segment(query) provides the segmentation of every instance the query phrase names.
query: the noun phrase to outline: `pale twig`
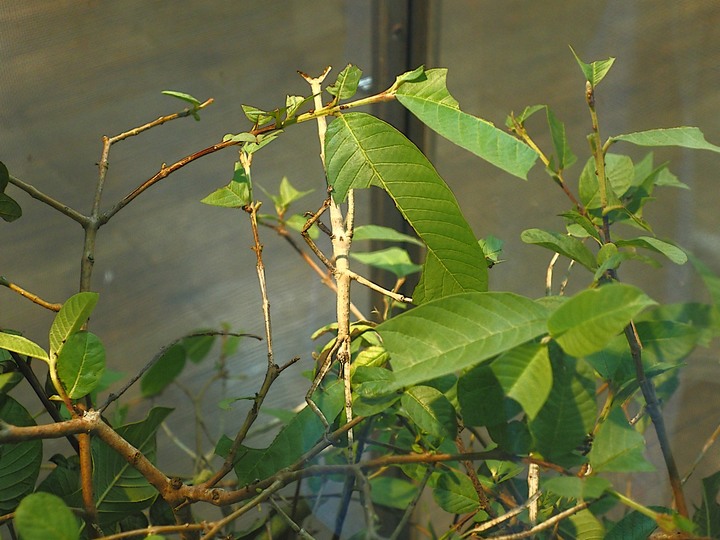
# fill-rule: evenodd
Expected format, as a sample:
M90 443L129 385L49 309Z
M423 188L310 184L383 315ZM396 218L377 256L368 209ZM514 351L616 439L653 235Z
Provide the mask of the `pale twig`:
M315 540L313 536L311 535L301 527L282 509L280 505L276 503L272 498L268 502L275 510L288 524L291 529L297 534L299 538L302 538L306 540Z
M412 303L412 298L403 295L386 289L352 271L348 270L347 273L351 279L373 290L398 302L408 303Z
M154 535L158 535L178 533L182 533L188 531L203 531L208 526L205 524L194 524L184 523L186 524L174 525L151 526L141 529L135 529L100 537L96 540L122 540L126 538L144 537Z
M16 284L9 281L4 277L0 275L0 285L4 286L26 298L36 304L49 310L57 312L62 308L62 304L56 303L51 303L44 300L38 296L22 288Z
M405 527L413 513L423 493L425 487L433 472L433 468L429 467L426 471L424 476L420 482L419 486L417 487L417 491L412 500L408 505L403 515L388 540L397 540L402 533Z
M519 514L527 508L532 508L532 505L537 503L537 501L541 494L541 492L537 491L524 503L514 508L502 515L494 519L489 520L463 534L462 537L465 537L485 531L510 519Z
M528 498L529 518L531 523L534 524L537 522L538 512L538 504L537 500L540 493L539 489L540 473L540 469L538 465L534 463L530 463L528 470Z
M690 469L682 480L683 485L693 473L700 462L705 456L707 452L720 436L720 427L719 425L705 443L703 447L691 466Z
M546 272L545 295L550 297L552 294L552 283L554 267L559 257L559 253L554 253L548 266Z

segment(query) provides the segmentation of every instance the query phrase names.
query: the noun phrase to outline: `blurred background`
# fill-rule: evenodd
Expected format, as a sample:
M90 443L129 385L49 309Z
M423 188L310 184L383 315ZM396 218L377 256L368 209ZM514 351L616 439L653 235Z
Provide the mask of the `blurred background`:
M90 212L103 135L111 136L183 108L182 102L160 94L163 89L181 91L216 102L200 113L202 120L180 119L113 146L103 204L106 209L166 165L248 128L241 104L270 109L284 105L286 94L308 95L309 88L296 71L316 75L332 65L331 82L348 62L364 69L363 92L370 93L387 88L397 74L420 65L449 68L448 87L464 110L502 126L509 111L521 112L526 105L547 104L565 124L578 161L566 176L577 178L588 155L585 137L591 126L584 99L584 81L567 45L587 62L616 56L616 63L597 91L602 137L658 127L699 126L709 141L720 145L720 5L713 0L655 1L592 0L525 2L518 0L395 1L325 0L322 4L299 0L256 2L4 0L0 5L0 158L14 175L80 212ZM225 322L235 330L264 334L251 234L244 213L202 205L199 200L230 180L237 153L230 148L193 163L154 186L120 212L99 232L93 286L101 298L90 325L107 347L109 368L132 375L169 342L197 328L217 328ZM502 263L491 270L491 288L542 297L549 252L520 242L521 231L533 227L561 230L559 214L569 206L539 165L523 183L425 131L394 103L375 110L423 147L457 197L478 238L491 234L505 241ZM302 403L307 384L301 373L312 368L312 332L333 319L334 297L280 237L268 229L261 231L273 316L276 362L283 363L297 355L302 359L270 391L269 407L290 408ZM7 192L21 204L24 214L20 221L0 226L0 274L51 302L61 302L78 290L83 231L75 223L11 186ZM655 163L671 162L670 168L691 190L660 189L646 216L658 236L672 238L720 272L717 201L718 154L662 148L655 153ZM699 349L688 361L679 393L665 407L680 463L690 463L720 421L717 352ZM315 211L324 197L315 126L308 124L290 130L255 158L253 182L274 193L284 175L300 190L316 189L294 207L295 212ZM652 270L630 264L622 279L641 285L656 299L666 301L707 300L706 293L689 265ZM0 290L0 327L16 329L45 346L53 315L4 288ZM234 395L253 395L265 368L265 344L245 341L232 361ZM379 191L363 193L357 222L399 226L397 215ZM667 504L663 469L645 476L656 497L649 504ZM378 300L356 285L353 300L367 314ZM720 465L716 456L702 463L690 486ZM192 388L209 365L191 366L187 383ZM224 427L229 434L247 406L242 401ZM180 434L189 417L171 415L168 425ZM646 151L619 144L616 150L640 159ZM169 389L159 402L184 400L178 389ZM528 123L532 134L547 130L539 118ZM579 286L587 280L578 268L574 277ZM269 212L272 201L257 191ZM168 467L183 468L182 455ZM542 147L550 145L547 136L537 136ZM211 419L219 410L212 405L206 412Z

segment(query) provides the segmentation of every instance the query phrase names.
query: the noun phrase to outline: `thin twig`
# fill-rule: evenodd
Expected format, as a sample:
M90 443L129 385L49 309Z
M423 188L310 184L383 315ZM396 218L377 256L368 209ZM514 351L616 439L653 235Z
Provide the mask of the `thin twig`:
M704 444L703 447L691 466L690 469L682 480L683 485L694 472L697 466L702 460L705 456L707 452L720 436L720 425L719 425Z
M421 481L417 488L417 491L410 503L408 505L403 515L388 540L397 540L402 533L405 527L409 521L423 493L425 487L433 472L433 468L428 467Z
M38 296L26 290L14 283L9 281L4 277L0 275L0 285L4 286L26 298L38 305L51 311L58 312L62 308L62 304L58 303L51 303L44 300Z
M47 195L34 186L26 183L11 174L8 180L15 186L24 191L33 198L45 204L58 211L80 224L83 225L88 222L88 217Z
M588 507L589 503L585 502L582 502L571 508L562 512L531 528L530 530L508 535L488 537L494 540L517 540L532 537L536 535L536 533L549 528L560 522L562 520Z
M510 519L519 514L527 508L532 508L533 505L537 505L537 501L541 495L541 491L536 491L533 495L526 500L523 504L516 507L504 514L496 518L484 522L480 525L468 531L462 535L464 537L483 532Z

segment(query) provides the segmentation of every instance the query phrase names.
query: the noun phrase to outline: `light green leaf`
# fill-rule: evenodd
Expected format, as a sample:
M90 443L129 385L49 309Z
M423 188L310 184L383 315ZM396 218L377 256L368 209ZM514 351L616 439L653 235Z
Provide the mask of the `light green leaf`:
M506 396L512 398L520 404L530 420L534 418L545 402L552 388L552 371L546 346L538 343L529 343L514 348L503 354L491 363L490 367L498 380Z
M4 332L0 332L0 349L4 349L10 351L23 355L35 358L48 362L49 358L48 354L38 345L24 337Z
M506 127L510 128L514 127L513 117L518 124L523 125L527 120L531 116L537 112L541 110L546 108L546 105L534 105L532 106L526 106L524 110L518 116L514 116L512 112L506 119Z
M181 100L189 103L196 107L202 103L196 98L189 94L176 91L166 90L161 93Z
M427 386L416 386L405 391L401 398L401 404L408 418L414 422L422 431L434 437L455 439L457 432L456 414L454 408L445 395L435 388Z
M257 126L261 126L270 122L274 120L275 116L274 111L265 111L261 109L257 108L253 106L242 104L241 106L243 111L245 115L253 124L257 124Z
M144 397L151 397L160 394L171 383L172 383L183 370L186 362L186 352L184 347L180 344L176 344L167 349L147 372L143 376L141 380L141 392Z
M362 113L348 113L333 121L328 128L326 137L327 173L336 201L342 201L350 188L366 188L372 185L380 186L389 194L404 217L426 244L428 252L421 281L414 293L414 303L420 303L452 294L467 291L483 291L487 289L487 269L483 254L471 229L461 212L455 197L424 155L395 128L370 115Z
M76 540L80 538L80 523L61 498L49 493L35 493L25 498L19 506L16 512L14 522L18 532L24 540Z
M406 250L398 247L392 247L387 249L371 252L351 252L351 258L361 263L384 270L392 273L399 278L415 273L420 271L422 267L412 262Z
M569 147L564 123L558 119L548 106L546 112L547 119L557 159L555 166L555 172L566 169L574 163L577 158L572 152Z
M90 332L82 331L73 334L68 338L61 350L57 360L57 373L71 399L78 399L95 390L105 370L105 349L98 337Z
M467 476L453 469L448 469L442 471L438 478L435 486L433 490L433 496L438 505L447 512L454 514L462 514L471 512L479 508L479 499L471 481Z
M570 516L566 519L561 521L559 528L562 536L566 538L572 538L578 540L605 540L605 528L599 519L588 509L584 509Z
M431 302L406 312L383 323L376 328L383 340L386 350L390 353L396 381L385 389L387 393L408 387L473 366L534 338L544 332L547 313L546 309L532 300L509 293L484 293L464 293Z
M633 246L642 247L663 254L674 263L681 265L687 262L688 258L685 252L678 247L670 243L654 237L642 236L636 238L627 240L618 240L614 243L619 246Z
M354 398L353 399L353 410L356 415L368 416L389 411L394 404L402 397L396 393L389 393L385 392L386 387L394 382L393 372L382 367L361 365L354 368L352 377Z
M0 394L6 394L10 392L20 381L25 380L21 373L17 372L9 372L0 374Z
M499 258L502 252L504 241L492 235L488 235L487 237L477 240L484 254L489 267L504 261Z
M394 90L400 85L406 82L411 82L416 80L420 78L425 74L424 64L413 70L409 71L397 76L392 88Z
M392 242L398 242L409 243L421 246L425 245L419 240L416 237L401 233L392 228L376 225L364 225L354 228L353 242L364 240L374 240Z
M50 349L50 357L56 357L62 348L64 343L70 335L78 331L87 321L98 300L99 294L92 292L82 292L74 295L65 302L52 323L49 335Z
M521 239L525 243L538 245L551 250L578 262L587 268L592 271L597 267L595 257L585 245L577 238L570 236L538 229L529 229L522 232Z
M31 440L17 443L7 443L0 445L0 513L6 514L14 511L20 501L33 490L41 468L43 453L42 440ZM6 394L0 394L0 420L12 425L23 427L37 425L26 409L19 403Z
M315 190L299 191L293 187L287 178L288 177L283 177L280 184L278 195L269 195L273 201L277 214L282 216L286 212L290 204L313 192Z
M584 290L560 306L548 319L548 331L569 355L580 357L588 355L601 349L608 343L637 315L646 308L656 303L635 286L619 283L613 283L594 289Z
M418 489L414 484L404 479L385 476L370 478L371 496L373 503L392 508L404 510L409 506L416 494Z
M530 147L504 131L497 128L491 123L461 111L458 103L449 93L446 86L447 69L433 69L425 71L425 77L403 83L395 92L397 100L428 126L442 136L500 168L525 180L528 172L535 162L538 156Z
M214 206L237 208L241 208L251 202L252 198L252 184L241 163L237 161L234 166L234 173L233 178L227 186L220 188L201 200L202 203Z
M706 141L703 133L699 128L685 126L681 127L662 129L657 129L614 136L609 139L614 142L624 141L641 146L677 146L685 148L709 150L715 152L720 152L720 147Z
M91 443L94 468L93 479L93 490L95 494L100 526L106 526L121 520L129 514L149 507L157 496L157 492L140 473L127 462L121 455L95 436ZM117 433L138 450L154 464L156 457L156 432L161 423L171 413L173 409L157 407L152 409L145 420L116 428Z
M22 209L18 203L8 195L4 193L0 193L0 218L7 222L11 222L19 219L22 215Z
M587 64L579 58L572 47L570 48L587 81L594 87L598 85L600 81L604 78L614 62L616 58L612 57L605 60L592 62L591 64Z
M339 99L348 99L355 95L362 73L361 69L349 63L340 73L335 83L326 87L327 92Z
M223 142L229 141L240 142L249 142L258 143L258 137L248 132L242 132L237 134L226 134L223 138Z
M647 461L643 454L645 447L645 441L643 436L630 426L621 408L615 408L600 426L589 454L590 463L594 472L625 472L650 471L655 470L651 463Z

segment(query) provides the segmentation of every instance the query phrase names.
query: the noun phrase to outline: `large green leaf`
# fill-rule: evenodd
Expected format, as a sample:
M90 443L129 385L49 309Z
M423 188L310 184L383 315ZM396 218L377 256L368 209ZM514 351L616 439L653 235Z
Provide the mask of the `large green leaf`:
M720 152L720 147L707 142L701 130L696 127L689 127L685 126L681 127L662 129L656 129L645 131L619 135L610 137L611 142L624 141L641 146L677 146L687 148L709 150L715 152Z
M452 294L468 291L487 291L487 269L484 256L475 236L462 214L454 195L425 156L405 136L388 124L370 115L362 113L348 113L334 120L328 128L326 136L326 161L328 178L336 201L343 201L349 189L379 186L389 194L404 217L426 244L428 251L421 280L414 293L414 303L421 303Z
M644 514L637 511L632 511L626 515L612 526L606 533L605 540L647 540L653 531L658 527L656 521ZM663 511L670 512L666 509L657 507L649 507L654 510L662 512Z
M447 437L454 439L457 433L456 414L454 408L445 395L433 387L420 385L409 389L401 396L401 404L406 415L424 432L436 437L442 438Z
M593 272L597 266L595 258L588 248L584 245L582 241L574 237L557 233L546 231L539 229L529 229L522 232L521 239L525 243L538 245L551 250L578 262Z
M117 522L132 513L147 508L155 499L157 492L138 471L129 464L123 457L96 436L92 441L92 450L94 470L93 477L93 489L96 499L100 525L107 525ZM145 420L135 423L128 424L117 429L117 433L141 452L149 460L154 463L156 458L156 430L173 409L157 407L152 409Z
M548 329L550 333L568 354L579 357L591 354L601 349L608 343L638 314L644 309L656 303L635 286L619 283L613 283L594 289L585 290L576 295L560 306L551 316L548 321Z
M547 312L544 307L530 299L510 293L487 292L459 294L425 304L382 323L377 328L392 359L395 377L394 382L385 388L386 393L411 386L473 366L534 338L544 332Z
M644 458L645 441L643 436L630 426L621 408L615 408L601 425L595 438L589 455L590 463L594 472L624 472L651 471L655 468Z
M459 377L457 385L457 396L462 412L463 421L464 425L481 426L489 426L504 425L521 412L520 406L515 400L508 398L496 375L488 364L481 364L465 372Z
M0 332L0 349L3 349L46 361L46 363L49 359L48 354L38 345L26 338L18 335Z
M4 514L14 511L21 499L33 491L40 470L42 459L42 440L32 440L12 444L8 443L0 445L0 513ZM32 417L23 406L6 394L0 394L0 420L15 426L32 426L37 425Z
M24 499L16 511L14 523L23 540L77 540L80 536L80 523L60 497L47 493L35 493Z
M447 512L455 514L467 513L476 510L479 506L479 499L471 481L467 476L453 469L448 469L443 471L438 478L435 486L433 490L433 496L438 505Z
M552 384L552 371L546 346L538 343L529 343L514 348L503 354L491 363L490 367L498 380L506 396L512 398L520 404L530 420L534 418L543 405L551 390Z
M405 510L410 504L417 493L418 488L412 483L402 478L395 478L387 476L381 476L370 479L371 495L373 503L401 510Z
M618 240L615 242L617 246L631 246L640 247L651 250L664 255L674 263L681 265L687 262L688 258L686 253L678 247L670 243L654 237L645 236L641 236L636 238L625 240Z
M461 111L458 103L449 93L446 86L447 69L432 69L425 71L425 76L411 81L406 81L397 88L395 95L398 101L428 126L442 136L504 170L523 179L527 179L527 173L537 160L537 154L528 146L504 131L497 128L492 123Z
M547 459L556 463L571 465L574 459L572 455L575 449L581 445L592 428L596 417L595 384L592 370L585 362L564 356L556 347L550 356L553 374L553 386L547 400L535 418L529 424L537 451Z
M57 367L58 375L71 399L78 399L95 390L105 370L105 349L97 336L89 332L81 331L71 335L65 343L58 357Z
M92 292L82 292L74 295L65 302L52 323L49 335L50 349L50 356L52 358L58 355L63 345L70 335L79 330L87 321L98 300L99 294Z

